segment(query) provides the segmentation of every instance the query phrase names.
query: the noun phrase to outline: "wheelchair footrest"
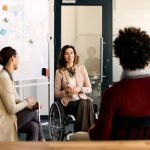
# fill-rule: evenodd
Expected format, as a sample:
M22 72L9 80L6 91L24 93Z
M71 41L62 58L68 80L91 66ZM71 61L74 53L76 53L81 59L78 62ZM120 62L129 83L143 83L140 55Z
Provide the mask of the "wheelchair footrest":
M72 115L67 115L68 119L69 119L74 122L75 121L76 121L75 117Z

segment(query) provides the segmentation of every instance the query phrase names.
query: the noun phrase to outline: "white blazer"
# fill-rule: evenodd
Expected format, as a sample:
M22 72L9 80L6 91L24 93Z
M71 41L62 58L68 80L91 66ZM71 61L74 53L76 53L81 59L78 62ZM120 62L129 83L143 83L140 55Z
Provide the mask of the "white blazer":
M65 89L68 87L69 75L68 71L65 69L58 69L57 71L56 69L55 84L55 97L57 98L61 98L61 101L62 99L64 105L67 105L70 100L71 102L72 98L67 95L65 95ZM91 93L92 90L90 81L88 75L86 68L82 65L76 65L75 67L76 71L75 72L76 86L78 87L82 87L82 89L83 93L79 93L80 98L85 99L92 99L88 97L87 98L86 93Z
M16 113L22 110L27 106L27 102L24 100L19 99L19 97L17 93L13 83L10 78L7 72L3 69L0 72L0 141L16 141L18 140L17 125L17 120Z

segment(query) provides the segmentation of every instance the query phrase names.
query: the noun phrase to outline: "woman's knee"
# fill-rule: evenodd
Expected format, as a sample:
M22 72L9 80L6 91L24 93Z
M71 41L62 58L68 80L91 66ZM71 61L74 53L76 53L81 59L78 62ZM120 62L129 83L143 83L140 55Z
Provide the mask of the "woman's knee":
M38 124L36 122L32 121L29 123L29 126L30 132L36 132L38 135L39 128Z
M79 101L79 105L85 105L86 101L85 99L80 99Z
M92 104L93 104L93 101L89 99L86 99L86 102Z
M87 99L80 99L79 102L80 100L79 105L81 107L87 107L87 106L92 104L91 100Z
M27 132L27 136L26 140L29 141L37 141L38 140L39 128L37 123L33 121L31 121L30 123L29 121L27 128L28 126Z

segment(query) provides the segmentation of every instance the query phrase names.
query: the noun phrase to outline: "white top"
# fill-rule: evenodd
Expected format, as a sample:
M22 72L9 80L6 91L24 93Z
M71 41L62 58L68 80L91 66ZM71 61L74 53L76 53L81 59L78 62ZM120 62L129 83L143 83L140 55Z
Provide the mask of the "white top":
M71 78L70 76L69 81L69 86L72 87L76 87L76 81L75 77ZM79 100L80 98L78 94L74 94L72 97L72 101Z
M121 79L126 78L136 78L144 76L149 76L150 74L150 68L147 66L143 69L129 70L123 70L123 72L121 78Z

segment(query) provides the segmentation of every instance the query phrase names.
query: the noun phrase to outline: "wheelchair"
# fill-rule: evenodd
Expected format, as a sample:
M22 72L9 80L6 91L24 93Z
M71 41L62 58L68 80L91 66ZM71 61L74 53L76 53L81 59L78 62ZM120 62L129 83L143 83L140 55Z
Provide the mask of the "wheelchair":
M51 140L54 141L63 141L66 137L66 140L69 140L70 136L74 133L74 125L75 121L76 121L74 116L72 115L65 115L63 106L61 102L59 101L61 100L56 100L51 106L49 113L49 135ZM94 112L94 116L95 120L98 119L98 108L96 104L94 103L93 102Z

